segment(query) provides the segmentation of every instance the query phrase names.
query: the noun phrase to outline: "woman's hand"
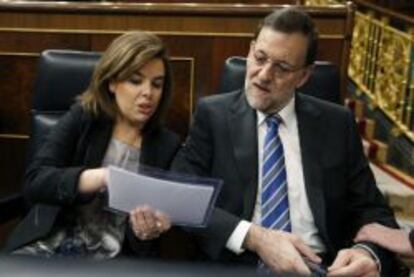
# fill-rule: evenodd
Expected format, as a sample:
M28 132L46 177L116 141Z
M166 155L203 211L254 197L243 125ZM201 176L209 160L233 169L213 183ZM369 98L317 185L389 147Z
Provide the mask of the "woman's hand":
M167 216L167 215L146 205L142 206L139 206L130 212L130 221L132 229L136 237L142 240L151 240L159 237L163 233L170 229L171 223Z
M409 238L409 234L406 230L396 229L390 228L377 223L372 223L362 227L354 239L355 242L361 242L368 241L376 244L391 251L404 256L414 257L414 251L411 245Z
M96 169L88 169L83 171L80 176L79 181L79 192L85 194L97 192L103 189L107 184L107 178L108 172L107 168L98 168Z

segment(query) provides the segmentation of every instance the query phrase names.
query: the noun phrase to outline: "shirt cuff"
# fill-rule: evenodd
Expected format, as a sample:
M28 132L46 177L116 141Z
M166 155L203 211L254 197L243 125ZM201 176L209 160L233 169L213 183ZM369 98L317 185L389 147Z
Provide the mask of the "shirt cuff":
M244 252L245 250L242 246L243 243L250 227L251 227L252 223L245 220L241 220L234 230L231 235L227 241L226 246L227 249L233 252L238 255Z
M370 247L365 244L357 244L352 247L354 248L358 248L363 249L369 252L372 257L377 265L379 273L381 273L381 263L377 255Z

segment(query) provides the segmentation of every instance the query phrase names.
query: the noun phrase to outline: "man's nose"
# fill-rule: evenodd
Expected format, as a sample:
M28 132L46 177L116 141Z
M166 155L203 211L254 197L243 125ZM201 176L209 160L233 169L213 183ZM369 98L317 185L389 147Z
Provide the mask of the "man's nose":
M273 77L273 73L272 64L268 62L262 68L261 67L258 75L260 79L260 80L265 81L271 81Z

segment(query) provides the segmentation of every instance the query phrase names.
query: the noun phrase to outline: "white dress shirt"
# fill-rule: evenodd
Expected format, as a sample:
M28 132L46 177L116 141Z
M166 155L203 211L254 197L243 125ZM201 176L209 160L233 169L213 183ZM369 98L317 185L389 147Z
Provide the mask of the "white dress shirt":
M305 188L302 161L301 152L295 108L295 97L278 113L282 121L279 127L279 135L283 145L285 158L285 164L287 176L288 192L290 217L292 228L292 233L298 236L309 246L316 252L325 252L325 246L318 235L318 231L314 222L314 217L310 208ZM260 226L261 216L261 198L262 176L262 162L264 141L267 130L267 126L265 122L266 115L258 111L257 116L258 154L258 181L257 196L252 221ZM235 229L229 238L226 245L227 248L237 254L241 253L245 250L241 247L252 222L242 220Z

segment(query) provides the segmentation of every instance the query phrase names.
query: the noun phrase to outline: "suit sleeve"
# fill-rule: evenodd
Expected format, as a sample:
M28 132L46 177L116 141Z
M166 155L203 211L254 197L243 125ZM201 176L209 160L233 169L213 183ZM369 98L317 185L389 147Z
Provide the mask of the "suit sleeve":
M394 228L399 228L394 218L392 211L386 203L384 198L377 186L371 169L368 162L363 153L361 139L358 133L358 129L352 114L348 113L347 119L349 128L348 149L349 157L347 161L348 173L347 179L348 187L348 208L353 219L353 228L354 235L364 225L372 222L376 222ZM386 272L390 253L372 243L364 243L375 252L381 263L384 270Z
M77 197L78 193L78 177L85 168L81 166L71 166L75 153L77 144L80 137L80 128L82 117L82 108L78 105L74 105L69 112L65 114L53 128L47 136L45 141L39 150L35 155L34 159L27 169L25 176L25 184L24 193L30 202L37 203L60 205L71 205Z
M183 172L188 174L207 177L211 177L211 171L214 152L214 124L211 118L210 112L205 102L201 100L197 107L189 134L184 146L178 153L173 162L172 169L175 171ZM212 259L218 259L223 251L227 251L225 247L227 241L241 219L223 209L217 207L213 211L212 216L207 228L197 231L198 242L205 253Z

